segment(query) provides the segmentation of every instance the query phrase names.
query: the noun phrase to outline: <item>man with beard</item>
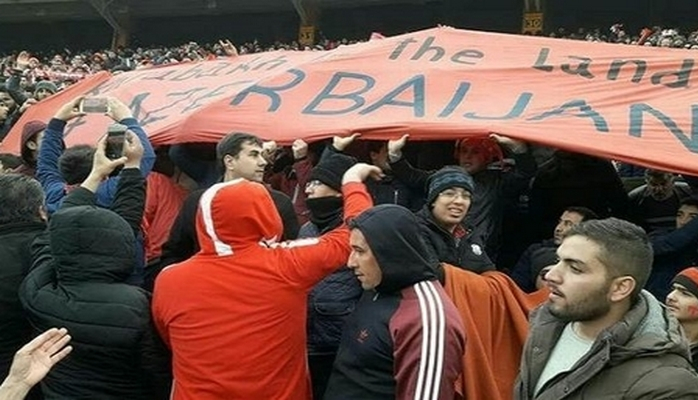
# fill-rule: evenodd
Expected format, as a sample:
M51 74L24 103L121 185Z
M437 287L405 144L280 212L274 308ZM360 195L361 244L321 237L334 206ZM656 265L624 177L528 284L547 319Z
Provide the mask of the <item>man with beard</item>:
M645 173L645 184L631 191L628 195L630 220L639 225L649 233L661 229L671 229L675 227L675 218L682 200L691 195L691 190L688 184L681 182L676 182L676 176L669 172L648 169Z
M314 286L308 297L308 320L307 324L308 334L307 340L309 365L314 399L322 399L338 348L345 320L354 309L357 302L363 292L361 286L350 269L344 267L334 272ZM315 167L311 170L305 191L307 196L305 202L309 212L310 221L303 225L299 233L299 238L315 238L338 227L342 223L343 201L341 189L342 178L345 172L357 162L354 158L335 152L326 152Z
M653 296L641 290L649 276L652 264L652 248L646 233L634 224L613 218L584 222L572 228L565 237L557 251L560 260L545 276L550 293L548 301L531 313L529 336L524 348L519 375L514 392L514 399L560 400L565 399L671 399L698 398L698 376L691 367L688 346L680 331L679 325Z

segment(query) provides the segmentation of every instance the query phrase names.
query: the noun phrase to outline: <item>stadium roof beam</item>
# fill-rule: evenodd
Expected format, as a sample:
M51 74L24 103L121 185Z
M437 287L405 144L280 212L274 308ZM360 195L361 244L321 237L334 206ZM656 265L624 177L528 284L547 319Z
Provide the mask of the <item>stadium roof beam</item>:
M320 0L291 0L291 1L301 20L301 25L315 25L318 21L320 13L322 6Z
M113 29L118 32L122 32L123 28L118 22L111 12L109 8L114 1L115 0L87 0L97 11L101 15L104 20L106 20Z

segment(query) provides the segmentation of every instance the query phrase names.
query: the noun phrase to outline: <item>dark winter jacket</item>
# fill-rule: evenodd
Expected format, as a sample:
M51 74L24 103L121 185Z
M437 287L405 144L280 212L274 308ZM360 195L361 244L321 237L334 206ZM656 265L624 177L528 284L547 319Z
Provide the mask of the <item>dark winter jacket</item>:
M360 283L350 269L343 267L325 278L312 288L308 298L307 337L309 354L335 354L339 345L343 326L347 318L354 310L357 302L363 292ZM300 229L299 238L309 238L318 237L323 234L313 222L308 222Z
M542 387L538 396L534 396L533 392L549 358L567 323L558 319L551 314L548 305L543 305L531 314L529 336L524 348L519 377L515 386L514 399L519 400L537 399L541 400L624 399L631 400L648 399L698 399L698 376L689 363L689 352L687 343L680 330L679 324L654 297L644 291L639 300L626 314L622 320L601 332L586 355L581 358L570 372L559 374Z
M495 266L486 253L484 244L476 237L472 235L472 230L465 227L461 226L464 236L459 239L436 223L430 208L426 206L416 214L419 222L420 233L425 242L427 250L433 258L439 261L477 273L495 270Z
M33 251L33 268L22 284L19 295L28 317L35 328L40 331L53 327L65 327L70 332L74 349L70 356L54 367L41 384L46 399L167 399L171 379L168 355L151 322L148 292L125 283L132 271L136 255L136 241L132 221L138 218L139 204L141 216L144 194L137 186L143 183L142 179L122 179L116 194L112 211L85 204L94 201L94 195L85 188L74 189L66 198L60 210L53 215L46 235L36 241Z
M419 236L416 218L405 208L392 205L381 205L366 211L353 221L352 226L362 232L382 272L382 281L372 290L365 291L343 330L341 343L325 395L324 400L414 399L418 398L441 399L454 399L454 382L462 372L462 357L465 341L463 326L457 310L435 278L433 262L425 256L426 249Z
M7 374L15 352L32 338L31 328L25 316L17 293L21 283L31 268L31 253L30 249L32 242L45 230L45 224L41 222L22 222L0 226L0 377L4 378Z
M574 206L586 207L592 210L602 218L613 216L620 218L625 218L628 211L628 198L622 182L613 165L610 161L582 154L561 151L557 151L551 159L540 167L531 185L529 206L530 214L530 220L535 226L535 234L532 240L537 241L546 239L555 228L560 216L567 207Z
M528 293L536 291L535 280L532 274L532 255L538 250L542 248L550 248L554 249L558 247L555 243L553 239L548 239L541 242L530 245L522 254L516 264L511 271L510 276L522 290Z
M379 181L370 180L366 182L367 188L373 199L375 205L386 204L393 204L405 207L415 212L419 210L424 205L424 197L421 191L415 191L402 182L391 174L388 174Z
M671 290L671 282L681 270L694 265L698 260L698 218L694 218L681 228L660 232L654 232L650 237L653 249L654 259L651 273L645 288L653 294L657 299L664 300Z
M480 241L486 245L488 253L495 258L500 246L503 215L507 205L515 203L522 192L528 188L530 181L536 173L536 162L529 151L524 153L511 155L515 163L515 169L508 171L494 168L483 170L472 175L476 185L472 201L465 223L473 228L472 235L478 237ZM430 176L430 172L418 170L411 166L407 160L403 158L394 163L390 163L396 177L415 190L425 193L427 180Z

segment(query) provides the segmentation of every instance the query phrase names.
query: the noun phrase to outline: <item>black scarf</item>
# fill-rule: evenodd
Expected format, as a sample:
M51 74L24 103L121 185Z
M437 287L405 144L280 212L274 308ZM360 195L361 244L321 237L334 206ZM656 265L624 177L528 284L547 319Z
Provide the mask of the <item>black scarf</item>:
M325 196L327 197L311 198L306 199L306 205L309 211L309 218L312 223L317 226L320 232L322 233L335 228L342 223L343 207L343 198L336 196Z

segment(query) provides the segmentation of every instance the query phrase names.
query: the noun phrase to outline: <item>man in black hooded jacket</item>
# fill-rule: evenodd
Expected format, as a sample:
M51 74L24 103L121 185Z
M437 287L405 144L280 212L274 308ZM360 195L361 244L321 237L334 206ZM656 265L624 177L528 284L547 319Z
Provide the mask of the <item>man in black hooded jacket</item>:
M365 211L350 223L351 231L350 241L352 249L348 264L362 285L364 292L354 312L349 318L344 328L340 346L324 399L360 400L421 398L436 399L455 399L455 382L462 372L462 358L465 344L464 329L458 311L436 279L434 270L438 261L429 257L420 235L416 217L406 208L393 205L381 205Z
M145 182L139 167L143 149L135 135L129 132L124 149L125 157L114 161L105 156L106 138L101 140L95 154L92 172L82 185L69 193L58 212L51 217L47 232L35 241L32 250L34 260L32 268L19 289L19 297L30 321L37 330L44 330L56 326L65 327L71 332L73 349L71 356L55 367L40 384L46 400L73 398L112 400L131 399L137 400L168 399L171 377L169 356L151 321L149 295L143 290L126 283L136 261L136 235L142 218L145 200ZM95 206L95 193L99 185L119 164L123 166L111 211Z

